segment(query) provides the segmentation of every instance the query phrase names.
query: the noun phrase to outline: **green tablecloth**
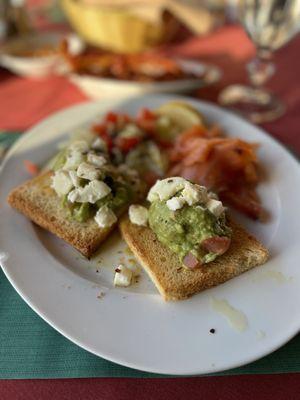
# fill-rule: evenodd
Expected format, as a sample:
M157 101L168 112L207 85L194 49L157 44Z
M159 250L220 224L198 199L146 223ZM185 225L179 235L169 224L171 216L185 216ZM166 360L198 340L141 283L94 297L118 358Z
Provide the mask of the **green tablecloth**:
M43 378L66 378L89 377L157 377L158 375L145 373L120 366L93 355L73 344L48 325L32 311L14 290L6 278L2 271L0 271L0 379ZM256 362L243 367L225 372L219 375L234 374L250 374L300 372L300 335L276 352ZM19 133L0 133L0 146L7 148L19 137Z

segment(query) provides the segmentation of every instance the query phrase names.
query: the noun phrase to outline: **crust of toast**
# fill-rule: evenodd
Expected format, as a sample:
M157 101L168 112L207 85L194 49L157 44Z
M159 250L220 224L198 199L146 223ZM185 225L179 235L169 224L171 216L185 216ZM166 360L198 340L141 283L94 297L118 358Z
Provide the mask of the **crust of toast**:
M61 205L61 200L50 186L52 172L48 171L28 181L14 189L8 196L8 203L38 225L48 230L64 240L71 245L89 259L99 246L106 238L115 226L108 228L100 228L94 220L90 219L84 223L75 221L68 218L66 212Z
M269 255L267 249L256 239L235 222L229 221L233 232L231 246L227 252L212 262L194 270L190 270L182 266L178 256L159 242L154 232L148 227L143 227L132 224L127 216L123 217L119 226L123 237L139 262L140 262L165 300L178 300L185 299L196 293L206 289L220 284L232 278L237 276L250 269L263 264L267 261Z

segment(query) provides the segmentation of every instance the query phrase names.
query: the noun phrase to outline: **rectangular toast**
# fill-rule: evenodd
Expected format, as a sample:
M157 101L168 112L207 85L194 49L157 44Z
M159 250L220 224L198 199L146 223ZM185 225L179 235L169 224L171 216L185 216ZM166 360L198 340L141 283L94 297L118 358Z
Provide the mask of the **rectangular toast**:
M8 203L38 225L50 231L70 244L86 257L90 258L100 245L114 228L114 226L107 228L100 228L92 217L87 222L78 222L69 218L66 211L61 204L61 200L50 186L51 184L51 177L53 173L48 171L28 181L12 190L8 197Z
M232 229L232 241L229 250L224 254L213 261L194 270L189 270L182 265L177 255L160 243L155 234L149 227L144 227L132 224L127 216L122 218L120 225L120 229L123 237L139 262L140 262L165 300L178 300L185 299L194 294L203 290L220 284L250 269L266 262L268 258L268 251L261 243L237 224L231 221L230 225Z

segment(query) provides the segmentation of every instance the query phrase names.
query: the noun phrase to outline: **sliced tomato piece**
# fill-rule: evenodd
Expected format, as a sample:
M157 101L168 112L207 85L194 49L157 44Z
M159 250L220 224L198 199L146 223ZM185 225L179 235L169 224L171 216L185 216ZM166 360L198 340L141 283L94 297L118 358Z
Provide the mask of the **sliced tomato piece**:
M231 241L231 239L227 237L216 236L214 237L208 238L201 242L201 247L208 251L208 252L213 253L220 255L224 254L228 249L230 245Z
M200 266L201 264L199 260L190 252L183 258L183 264L190 269L194 269Z

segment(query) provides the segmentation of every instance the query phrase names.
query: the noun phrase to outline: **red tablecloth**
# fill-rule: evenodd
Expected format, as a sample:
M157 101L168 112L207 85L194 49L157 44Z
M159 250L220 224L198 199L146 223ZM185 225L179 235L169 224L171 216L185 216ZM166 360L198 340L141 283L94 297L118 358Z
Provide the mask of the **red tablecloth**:
M0 381L0 400L13 399L53 399L53 397L61 399L138 399L146 398L159 400L178 399L245 399L261 398L266 399L299 399L299 377L296 373L284 375L273 375L160 379L101 379L6 381ZM23 79L14 76L4 71L0 71L0 129L11 130L25 130L48 115L62 108L87 100L83 94L64 78L53 77L43 80ZM232 82L242 82L246 80L245 61L253 56L254 49L244 33L238 27L225 27L206 38L192 38L180 44L161 49L163 53L197 58L215 63L223 69L224 76L221 82L214 87L199 91L196 96L215 101L219 89ZM300 86L298 75L300 68L300 38L298 37L276 55L277 72L268 86L277 93L287 105L287 113L278 121L264 125L265 129L300 155L300 138L298 130L300 123Z

